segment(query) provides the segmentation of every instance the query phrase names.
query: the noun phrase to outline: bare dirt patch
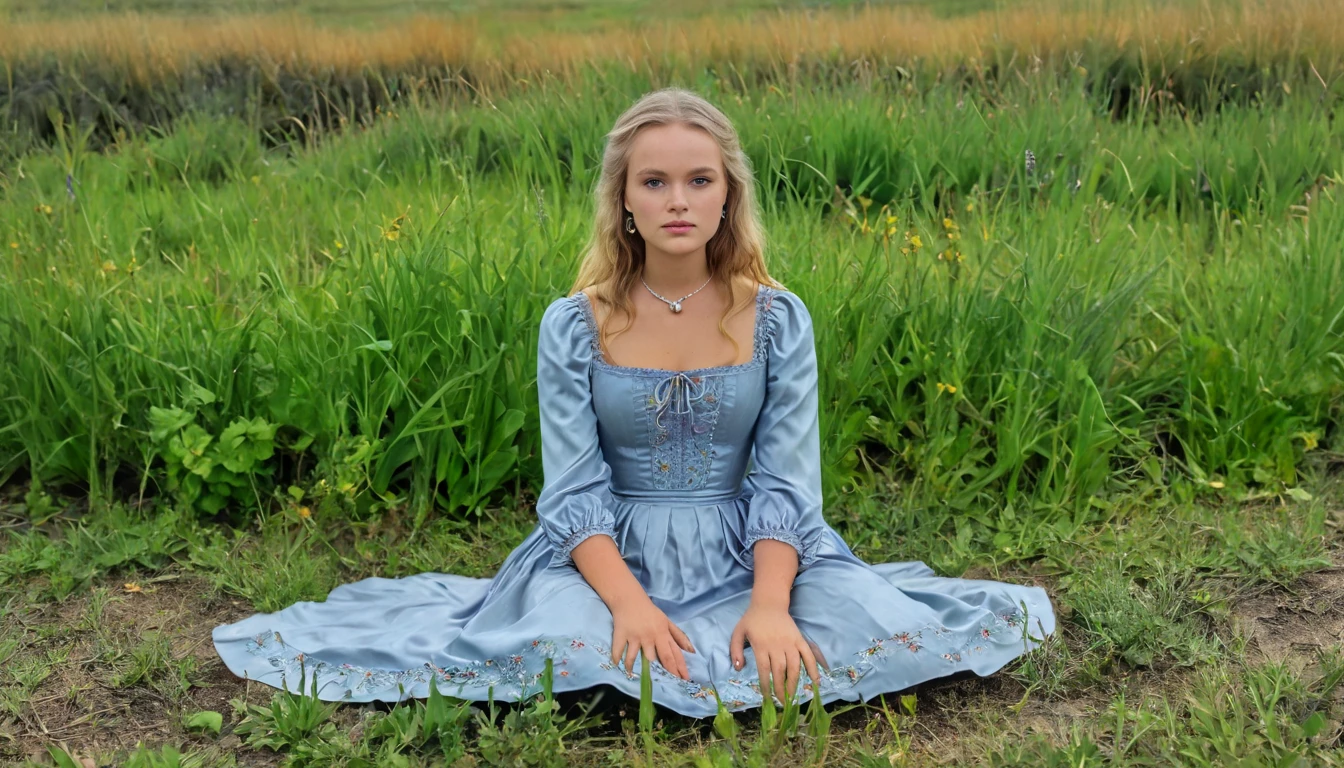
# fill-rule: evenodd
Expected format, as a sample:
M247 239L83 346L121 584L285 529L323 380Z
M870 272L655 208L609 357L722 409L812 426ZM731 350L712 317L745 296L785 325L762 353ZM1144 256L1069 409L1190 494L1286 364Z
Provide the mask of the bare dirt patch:
M188 573L168 573L140 580L124 575L102 579L90 593L58 603L23 607L4 621L0 636L22 638L13 659L65 659L52 664L51 671L8 724L0 715L0 731L9 735L0 741L0 759L44 756L48 745L62 746L82 756L133 750L138 742L154 748L165 743L207 746L214 740L188 733L180 726L180 715L203 710L221 711L229 729L233 720L229 699L242 698L259 704L269 700L269 690L256 684L249 686L231 674L214 651L210 633L216 625L240 619L253 611L244 602L217 595L204 579ZM167 640L168 658L154 669L150 680L119 688L108 684L115 671L109 660L109 641L124 650L157 634ZM173 688L170 665L181 665L191 685L185 692ZM97 587L109 593L100 616L93 609Z
M1232 612L1232 624L1237 631L1249 640L1248 649L1252 660L1287 663L1299 673L1314 663L1320 652L1344 642L1344 553L1336 553L1334 567L1306 575L1291 589L1269 588L1246 597L1235 603Z

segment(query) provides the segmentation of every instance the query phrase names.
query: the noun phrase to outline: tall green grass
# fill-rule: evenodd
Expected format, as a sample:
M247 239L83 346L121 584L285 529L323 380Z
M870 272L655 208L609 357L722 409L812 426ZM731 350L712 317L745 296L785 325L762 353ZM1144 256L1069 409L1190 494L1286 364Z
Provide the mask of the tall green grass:
M1337 440L1344 389L1344 270L1335 250L1344 226L1336 193L1342 146L1318 93L1237 107L1197 120L1112 119L1073 76L1044 76L992 92L948 86L902 96L856 88L728 93L713 82L690 83L721 105L738 126L756 170L770 239L770 269L811 307L817 328L827 492L833 500L886 477L902 484L907 501L985 523L1002 546L1045 529L1064 537L1107 507L1114 492L1156 485L1240 495L1296 491L1304 456ZM534 355L540 312L569 286L588 227L591 189L606 128L649 83L559 86L488 104L411 107L361 133L273 151L241 119L188 121L163 138L130 139L103 155L69 134L62 151L30 156L0 183L0 236L10 264L0 288L0 480L28 493L30 510L47 508L51 485L100 499L167 495L205 514L275 504L334 505L362 514L391 505L461 517L489 503L523 504L540 485Z

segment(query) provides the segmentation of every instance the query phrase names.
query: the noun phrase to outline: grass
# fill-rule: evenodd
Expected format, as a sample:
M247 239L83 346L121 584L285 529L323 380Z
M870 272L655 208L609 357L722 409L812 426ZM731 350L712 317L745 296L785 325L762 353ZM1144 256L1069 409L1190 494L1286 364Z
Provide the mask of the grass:
M920 514L926 526L1022 560L1041 556L1085 522L1114 516L1126 491L1189 477L1188 492L1235 499L1306 494L1297 467L1313 452L1328 458L1340 415L1344 268L1327 250L1344 224L1333 190L1342 147L1313 98L1241 109L1178 125L1109 120L1074 82L1049 80L978 98L937 91L894 108L857 90L718 98L738 123L762 183L775 274L819 311L826 486L832 504L882 478L903 486L891 515ZM596 114L618 111L622 95L600 110L557 91L482 110L414 110L315 149L265 150L242 123L198 122L160 140L130 141L109 155L78 148L30 157L0 187L8 205L0 220L12 266L1 286L1 383L0 480L21 484L35 518L53 512L46 489L79 489L95 501L166 496L198 514L303 506L362 517L409 503L418 528L433 511L466 520L490 503L523 503L538 479L533 353L539 313L567 285L587 215L587 193L604 127ZM1247 286L1262 286L1255 303L1225 300ZM1039 159L1028 174L1020 158L1030 148ZM947 124L920 118L924 114L958 115ZM1051 132L1061 117L1076 130Z

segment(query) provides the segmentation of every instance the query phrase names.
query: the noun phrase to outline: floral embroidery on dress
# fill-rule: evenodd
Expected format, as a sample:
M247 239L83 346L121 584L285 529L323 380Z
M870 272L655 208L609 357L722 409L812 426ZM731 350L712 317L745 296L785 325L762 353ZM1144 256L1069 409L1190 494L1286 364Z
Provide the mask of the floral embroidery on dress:
M556 678L568 681L565 690L612 682L605 674L592 674L593 667L604 673L614 672L632 681L640 676L611 661L609 646L579 638L538 638L510 655L440 667L428 661L421 667L405 670L380 670L313 659L307 654L288 645L277 631L260 633L246 643L248 653L266 660L281 676L282 688L289 688L283 681L293 680L296 688L303 675L309 687L316 678L320 693L335 685L341 695L326 700L351 700L356 693L370 693L384 700L394 692L398 701L412 697L410 690L434 678L444 695L460 694L467 688L492 689L496 700L520 700L537 692L547 657L553 660ZM886 638L873 638L867 646L854 653L855 662L823 668L819 687L803 674L795 694L806 699L818 689L823 695L852 688L879 669L890 669L888 659L894 654L932 652L955 665L971 654L1022 642L1025 614L1018 609L987 616L975 627L959 632L940 625L927 625L918 630L897 632ZM679 678L656 661L649 664L655 685L672 688L687 698L713 700L715 692L733 710L762 704L759 680L747 670L711 686ZM925 641L925 632L929 630L936 640ZM929 643L936 645L933 650L925 651Z
M723 383L721 375L691 376L681 373L674 373L658 381L650 396L640 395L645 410L653 468L653 487L660 490L688 489L693 490L707 486L714 456L713 438L718 419Z

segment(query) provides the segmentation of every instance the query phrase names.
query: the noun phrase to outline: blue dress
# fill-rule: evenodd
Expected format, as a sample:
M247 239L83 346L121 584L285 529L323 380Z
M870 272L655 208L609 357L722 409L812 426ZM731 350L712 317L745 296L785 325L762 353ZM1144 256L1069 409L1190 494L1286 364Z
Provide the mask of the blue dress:
M214 628L214 646L232 673L298 693L301 663L324 701L394 701L428 697L431 676L443 694L471 700L513 700L538 692L546 657L553 659L555 692L608 684L637 699L640 691L639 664L631 674L610 660L613 622L607 607L571 562L570 551L592 535L609 535L654 603L688 635L697 652L684 654L691 682L651 663L653 699L689 717L716 713L714 689L732 711L762 704L753 651L747 646L743 670L732 669L729 636L748 606L752 585L752 545L761 538L787 542L800 553L790 610L800 631L829 664L818 687L823 701L859 700L965 670L986 676L1036 645L1056 628L1052 607L1043 589L991 581L938 577L920 561L871 565L856 557L822 516L816 358L810 314L796 294L762 285L756 299L753 356L747 363L681 372L610 365L601 357L592 307L583 293L553 301L541 320L537 365L544 483L536 505L539 523L490 580L433 572L394 579L375 577L336 587L323 602L305 602ZM812 698L814 686L805 674L798 684L802 701Z

